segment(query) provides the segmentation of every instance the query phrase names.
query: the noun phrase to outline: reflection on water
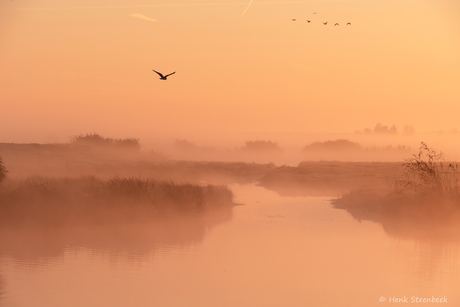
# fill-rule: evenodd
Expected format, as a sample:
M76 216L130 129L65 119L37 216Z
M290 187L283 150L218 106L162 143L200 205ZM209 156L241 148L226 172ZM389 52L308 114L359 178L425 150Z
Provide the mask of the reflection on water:
M393 297L447 297L450 306L460 305L459 285L460 261L458 241L422 241L415 239L389 236L379 223L363 220L359 222L345 211L333 209L328 202L329 198L284 197L260 187L234 185L233 189L239 202L246 205L234 207L231 215L227 212L199 220L185 220L163 225L127 225L85 229L63 230L58 234L50 232L31 234L10 232L1 237L0 272L4 278L5 295L3 301L5 306L276 306L383 306L379 301L382 297L387 301ZM19 248L15 241L30 245L29 249Z
M391 195L378 193L374 191L357 190L336 199L332 199L333 206L338 209L342 209L349 213L352 217L359 221L365 220L379 223L388 234L395 237L437 242L460 242L460 211L457 203L440 198L405 198L391 197Z
M7 255L19 260L26 260L32 263L38 259L42 261L47 258L61 257L67 247L84 247L93 250L99 250L115 254L149 255L159 247L166 246L196 244L202 241L206 233L216 225L231 220L232 207L224 207L195 215L170 216L166 218L140 222L115 222L98 225L91 224L56 227L30 226L16 227L0 227L0 256Z

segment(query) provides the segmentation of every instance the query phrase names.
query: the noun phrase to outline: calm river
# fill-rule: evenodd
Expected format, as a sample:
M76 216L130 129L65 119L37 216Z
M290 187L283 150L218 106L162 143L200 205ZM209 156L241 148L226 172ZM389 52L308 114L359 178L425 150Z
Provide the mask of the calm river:
M154 230L145 225L121 228L69 231L56 234L44 232L28 234L14 232L1 235L5 246L0 248L0 306L14 307L111 306L195 306L200 307L235 306L303 306L362 306L413 305L436 306L441 305L460 306L460 246L458 241L402 237L387 234L381 225L373 222L355 220L345 211L332 208L328 200L332 197L283 197L271 191L252 185L231 185L237 202L245 204L234 207L231 214L216 217L216 221L184 221L180 230L166 225ZM435 300L439 302L418 303L414 300Z

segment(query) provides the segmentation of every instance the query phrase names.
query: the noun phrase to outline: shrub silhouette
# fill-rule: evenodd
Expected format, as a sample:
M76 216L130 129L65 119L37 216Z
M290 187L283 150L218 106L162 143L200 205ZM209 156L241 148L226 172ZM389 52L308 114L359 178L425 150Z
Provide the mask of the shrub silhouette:
M121 149L139 150L140 148L139 139L133 138L118 139L108 138L102 136L96 133L88 134L85 135L81 134L70 138L70 143L77 144L97 147L106 148L115 147Z
M458 200L460 195L459 192L459 172L457 164L448 163L443 163L443 154L431 149L422 141L419 153L411 158L405 160L404 165L407 180L397 181L395 185L396 192L401 193L407 193L420 196L445 196L452 197Z

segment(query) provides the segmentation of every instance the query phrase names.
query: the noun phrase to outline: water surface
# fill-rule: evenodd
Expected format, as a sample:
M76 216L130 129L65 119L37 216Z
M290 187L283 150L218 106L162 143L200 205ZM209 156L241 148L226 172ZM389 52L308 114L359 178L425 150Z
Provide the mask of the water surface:
M31 234L3 233L0 260L0 305L12 307L33 306L285 306L380 306L392 303L394 299L407 297L409 304L412 297L429 298L446 298L450 306L460 306L460 289L459 246L458 241L401 237L386 233L381 224L353 219L347 212L331 208L328 197L284 197L263 188L252 185L233 185L238 202L245 205L233 207L233 213L213 214L212 218L185 219L158 226L146 225L113 226L106 227Z

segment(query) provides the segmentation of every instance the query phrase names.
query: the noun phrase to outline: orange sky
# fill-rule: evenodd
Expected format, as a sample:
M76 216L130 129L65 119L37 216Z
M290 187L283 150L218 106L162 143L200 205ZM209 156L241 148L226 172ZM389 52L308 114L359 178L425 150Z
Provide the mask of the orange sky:
M121 0L67 0L15 1L0 1L0 142L15 142L66 141L69 136L94 131L107 136L147 138L160 135L168 137L221 136L249 132L329 133L336 132L351 132L381 123L401 127L411 125L419 132L459 128L458 119L460 112L460 3L455 0L261 1L255 0L242 17L243 12L250 1L203 1L181 0L173 1ZM166 73L177 72L166 81L160 81L152 69Z

